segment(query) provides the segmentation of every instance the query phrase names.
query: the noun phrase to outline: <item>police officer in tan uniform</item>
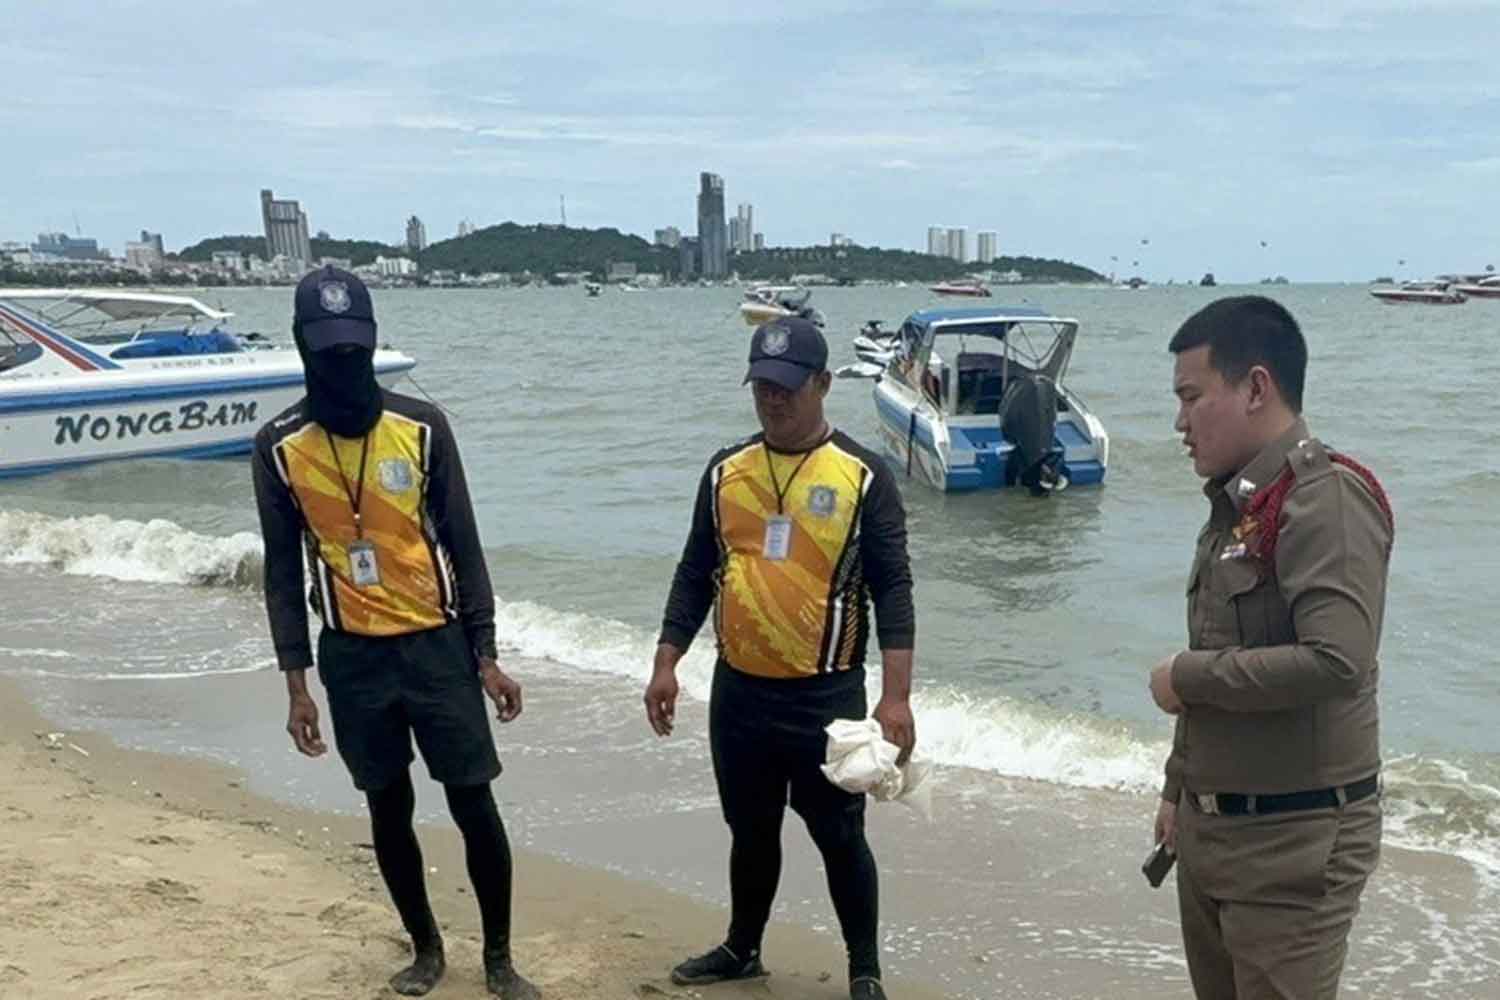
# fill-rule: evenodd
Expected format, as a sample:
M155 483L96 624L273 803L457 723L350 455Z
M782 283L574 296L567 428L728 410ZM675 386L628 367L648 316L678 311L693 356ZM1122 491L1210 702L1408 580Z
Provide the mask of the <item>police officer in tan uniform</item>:
M1159 708L1177 718L1156 824L1156 839L1176 851L1183 937L1194 991L1204 1000L1322 1000L1336 996L1351 927L1365 883L1377 865L1381 834L1377 656L1394 525L1386 496L1370 472L1312 437L1301 415L1307 352L1294 317L1269 298L1246 296L1217 300L1188 319L1169 343L1175 358L1174 391L1181 403L1176 421L1211 506L1208 521L1200 533L1187 590L1189 648L1162 661L1150 674L1150 691Z

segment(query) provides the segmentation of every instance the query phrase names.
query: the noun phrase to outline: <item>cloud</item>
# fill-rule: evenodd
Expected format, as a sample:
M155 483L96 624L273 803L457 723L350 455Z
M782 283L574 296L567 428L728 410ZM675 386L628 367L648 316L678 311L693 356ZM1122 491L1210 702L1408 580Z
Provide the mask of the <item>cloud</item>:
M1500 206L1465 194L1500 170L1500 65L1490 40L1500 36L1500 6L1475 2L1228 0L1224 3L1009 0L738 2L734 0L580 1L525 6L442 0L419 5L326 0L313 22L291 1L101 5L11 5L0 60L21 81L0 104L0 121L13 147L43 149L53 167L38 171L35 159L0 161L0 239L15 238L78 211L115 227L97 234L115 247L143 225L189 235L254 224L255 191L269 183L306 199L318 225L385 234L413 210L430 219L552 218L560 187L590 222L645 232L664 223L691 224L697 170L722 172L735 200L754 201L772 242L839 229L880 245L919 246L932 218L975 227L1002 220L1007 247L1124 246L1146 229L1163 237L1156 264L1229 263L1211 249L1241 229L1278 233L1278 245L1359 275L1372 268L1343 234L1357 228L1360 248L1399 243L1414 260L1424 239L1442 254L1464 233L1500 231ZM1467 202L1467 215L1448 232L1428 209Z

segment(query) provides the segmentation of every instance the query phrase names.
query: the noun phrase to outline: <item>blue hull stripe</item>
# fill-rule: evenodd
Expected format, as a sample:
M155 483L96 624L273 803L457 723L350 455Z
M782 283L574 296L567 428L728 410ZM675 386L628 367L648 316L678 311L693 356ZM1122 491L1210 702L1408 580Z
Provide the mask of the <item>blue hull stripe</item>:
M253 449L253 432L248 435L234 440L208 445L163 449L117 455L104 455L5 467L0 467L0 479L42 474L102 462L135 459L168 458L198 459L227 457L249 453Z
M126 402L208 396L304 385L304 376L299 372L295 374L217 380L208 382L147 385L126 388L29 392L7 399L6 383L0 381L0 414L75 409ZM415 363L377 369L376 375L400 374L413 368Z

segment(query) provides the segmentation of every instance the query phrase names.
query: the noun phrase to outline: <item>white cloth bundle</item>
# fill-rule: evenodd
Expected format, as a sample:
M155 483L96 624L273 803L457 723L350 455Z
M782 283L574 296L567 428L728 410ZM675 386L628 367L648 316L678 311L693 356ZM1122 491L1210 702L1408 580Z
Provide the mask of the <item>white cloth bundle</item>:
M825 764L820 768L831 783L851 793L868 793L879 801L897 801L912 807L930 821L931 817L930 791L926 785L930 765L914 756L903 766L898 766L899 747L885 740L880 724L874 719L837 719L826 727L828 738Z

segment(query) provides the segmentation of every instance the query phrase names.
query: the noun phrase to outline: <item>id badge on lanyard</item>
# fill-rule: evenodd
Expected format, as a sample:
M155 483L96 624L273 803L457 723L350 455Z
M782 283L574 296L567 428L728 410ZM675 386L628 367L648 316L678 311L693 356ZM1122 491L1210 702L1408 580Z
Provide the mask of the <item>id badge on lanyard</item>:
M785 561L789 556L793 522L788 516L777 515L767 518L762 554L765 559L772 561Z
M777 499L777 514L766 519L762 556L769 561L784 561L789 558L793 531L793 520L784 512L784 499L798 473L806 463L813 451L805 453L795 467L784 486L778 482L769 447L763 444L766 456L768 473Z
M351 578L356 587L363 588L375 587L381 585L381 578L376 548L370 541L358 540L349 544L347 548Z

